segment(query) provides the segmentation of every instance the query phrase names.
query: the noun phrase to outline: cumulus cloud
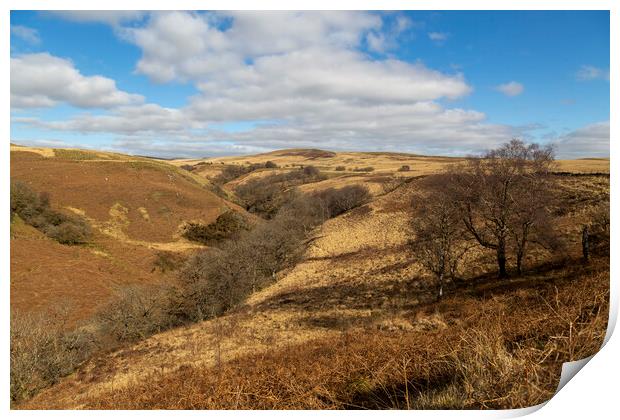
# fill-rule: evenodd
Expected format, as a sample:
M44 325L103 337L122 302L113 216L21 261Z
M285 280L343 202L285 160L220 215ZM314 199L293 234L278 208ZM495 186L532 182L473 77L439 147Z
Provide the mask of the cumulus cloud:
M610 126L609 121L605 121L592 124L573 131L558 138L554 141L557 147L557 153L560 158L602 157L609 157L610 153Z
M37 45L41 42L38 31L36 29L24 26L18 25L11 25L11 34L23 40L32 45Z
M594 80L598 79L605 80L609 81L610 75L608 68L607 70L588 65L582 65L580 69L577 71L576 76L577 80L584 81Z
M513 81L507 83L498 85L495 89L500 92L507 96L517 96L521 94L524 90L524 86L520 83Z
M99 107L104 108L143 102L143 96L128 93L117 89L114 80L101 76L84 76L74 67L73 63L68 60L53 56L47 53L38 53L34 54L27 54L11 58L11 107L16 108L49 107L61 103L67 103L78 107L91 108Z
M160 83L176 80L191 82L198 91L183 108L167 108L154 104L144 104L141 98L118 90L112 80L96 76L84 77L69 62L46 54L18 57L15 62L16 85L12 92L13 106L41 106L64 102L84 107L105 106L111 109L103 114L83 113L61 121L50 121L32 117L13 118L12 122L55 132L75 132L96 135L104 133L116 136L114 144L105 146L128 152L166 156L196 156L249 153L289 147L313 147L337 150L393 150L446 155L476 153L496 146L515 136L528 134L526 129L486 123L484 113L473 110L444 107L444 99L457 99L469 94L472 90L462 74L439 72L419 62L407 62L389 57L374 59L364 52L364 47L386 50L394 34L401 33L414 25L406 18L391 19L387 25L378 14L362 12L155 12L139 25L117 26L114 32L141 49L142 53L135 70ZM247 125L245 129L222 131L220 123ZM97 77L108 82L93 83Z

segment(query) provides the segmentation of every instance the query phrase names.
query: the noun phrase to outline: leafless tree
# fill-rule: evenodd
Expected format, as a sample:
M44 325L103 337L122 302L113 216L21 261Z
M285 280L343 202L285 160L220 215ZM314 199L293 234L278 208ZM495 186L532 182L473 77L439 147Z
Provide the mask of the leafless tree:
M449 178L443 175L439 175L428 178L425 183L429 192L427 196L413 203L415 215L412 221L414 240L410 243L417 260L428 270L435 275L438 283L438 300L442 298L446 276L453 278L458 268L458 264L469 248L464 238L464 230L460 215L460 209L448 192L445 186Z
M532 240L535 233L548 233L548 202L550 195L550 176L554 161L552 147L541 147L536 144L527 144L519 140L513 140L479 158L469 158L466 163L450 170L452 194L459 206L463 222L470 235L482 246L495 251L497 259L499 278L507 278L507 253L512 243L516 252L517 271L521 272L521 266L529 244Z

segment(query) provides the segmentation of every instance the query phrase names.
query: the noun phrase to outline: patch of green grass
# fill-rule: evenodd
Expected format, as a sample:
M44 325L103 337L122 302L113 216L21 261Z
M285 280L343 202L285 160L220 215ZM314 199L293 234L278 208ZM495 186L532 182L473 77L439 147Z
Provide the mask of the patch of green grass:
M54 149L54 153L56 158L62 159L73 160L90 160L101 159L101 156L94 152L90 152L82 150L66 149Z

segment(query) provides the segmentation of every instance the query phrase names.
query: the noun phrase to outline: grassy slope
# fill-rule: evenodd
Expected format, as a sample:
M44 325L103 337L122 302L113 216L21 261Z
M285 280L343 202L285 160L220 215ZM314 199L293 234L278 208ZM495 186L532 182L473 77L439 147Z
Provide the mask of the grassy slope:
M243 407L303 407L301 396L311 394L310 405L314 407L338 406L340 399L354 401L353 395L333 397L338 401L325 402L314 388L339 372L327 369L314 376L313 369L306 375L301 367L310 363L325 343L340 343L338 337L351 334L359 352L381 353L370 347L376 340L374 331L380 331L393 350L382 352L395 357L398 342L414 343L427 336L427 330L445 331L452 339L462 333L461 305L476 325L483 325L485 313L477 310L487 304L494 318L514 312L539 295L539 288L552 294L556 283L570 300L570 280L578 279L577 288L585 306L595 305L602 314L605 309L600 293L605 293L608 285L608 270L605 266L592 272L558 270L530 276L514 284L530 288L499 289L501 298L489 293L468 293L466 297L456 295L446 301L447 307L428 305L427 281L406 251L406 204L417 195L415 181L405 187L379 197L370 204L328 222L317 232L302 262L291 270L279 274L277 283L251 297L242 309L219 319L159 334L128 348L92 361L57 386L46 391L29 403L33 407L180 407L211 407L235 405L219 393L219 399L202 399L205 392L214 392L211 387L245 386L235 401ZM571 254L576 255L578 246L574 230L584 208L598 200L609 188L606 178L579 178L562 181L572 208L560 223L573 242ZM539 346L558 346L549 336L564 332L565 324L537 324L538 331L514 317L511 321L517 332L512 335L501 335L501 340L512 340L521 332L534 331ZM296 394L269 398L281 384L275 377L264 378L270 369L287 372L288 379L317 380L311 385L300 385ZM558 362L563 354L558 353L553 366L543 369L546 381L532 401L548 398L559 373ZM584 356L596 346L606 318L602 315L589 333L595 335L586 347L576 349ZM554 313L540 301L531 321L551 318ZM228 374L229 380L220 385L209 381L218 365ZM256 376L250 375L242 381L238 366L256 366ZM472 265L482 272L492 267L484 254ZM349 385L349 379L335 384L329 395L340 395ZM326 364L347 365L335 352L327 355ZM246 394L259 392L257 383L274 385L253 398L247 399ZM529 266L536 266L545 255L539 254L528 261ZM371 365L365 373L372 376L381 370L379 365ZM155 397L139 397L131 390L142 390ZM292 371L285 362L278 362L274 355L299 367ZM429 341L424 348L447 350ZM411 354L415 363L419 362L419 353ZM159 392L160 388L169 394L164 398ZM362 368L351 362L353 370ZM267 360L262 366L256 359ZM561 309L571 309L572 302ZM571 344L574 357L576 347Z
M27 148L11 145L11 178L27 182L35 191L50 193L53 207L62 211L75 212L86 217L95 229L92 243L87 246L70 247L56 243L34 229L19 223L12 225L11 248L11 308L21 311L38 311L60 306L67 307L71 321L87 318L113 295L117 287L129 284L174 281L174 275L152 270L157 250L188 251L199 247L179 237L179 226L186 220L198 220L209 223L228 207L243 211L237 206L218 197L206 189L209 182L163 162L117 154L68 149Z

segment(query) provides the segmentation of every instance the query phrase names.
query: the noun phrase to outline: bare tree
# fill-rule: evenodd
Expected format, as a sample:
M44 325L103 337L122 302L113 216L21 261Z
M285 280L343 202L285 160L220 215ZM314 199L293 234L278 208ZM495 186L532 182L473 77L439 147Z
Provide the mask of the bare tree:
M459 205L462 219L469 234L482 246L495 251L500 279L507 277L507 253L513 240L517 259L517 271L521 271L522 262L526 254L527 246L536 230L542 231L546 224L547 202L550 192L549 186L551 169L554 161L552 147L541 148L538 144L527 144L519 140L513 140L479 158L471 158L464 164L451 171L451 185L454 197Z
M413 233L415 238L411 243L412 249L420 263L428 270L435 275L438 283L438 300L442 298L445 281L446 277L453 278L456 273L459 262L469 248L463 240L463 226L460 216L460 209L444 187L449 178L441 175L430 177L425 181L430 193L423 199L413 204L416 212L412 222Z

